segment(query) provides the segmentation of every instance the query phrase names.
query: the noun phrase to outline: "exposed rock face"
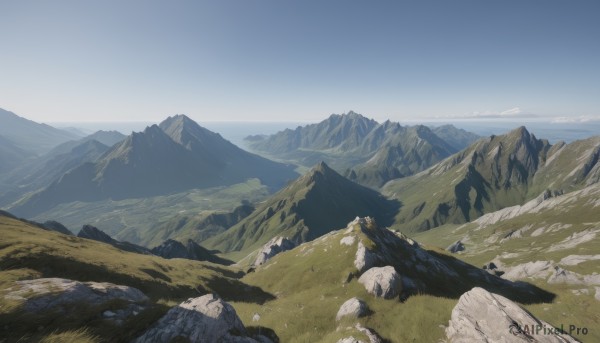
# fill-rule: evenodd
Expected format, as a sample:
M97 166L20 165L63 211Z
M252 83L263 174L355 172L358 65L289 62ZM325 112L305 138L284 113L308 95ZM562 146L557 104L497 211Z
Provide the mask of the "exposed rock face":
M9 288L9 291L5 298L24 301L24 309L30 312L39 313L47 311L67 311L66 306L79 306L83 304L90 306L100 306L116 299L124 300L130 303L123 309L117 310L106 316L116 320L121 320L144 309L149 299L140 291L136 288L109 283L87 282L82 282L58 278L43 278L31 280L17 281L14 287Z
M278 236L279 237L275 237L268 242L258 251L257 256L253 264L254 266L258 266L266 263L269 259L278 254L285 251L290 250L296 247L296 244L290 240L286 238Z
M122 242L114 239L110 236L99 229L91 225L84 225L80 231L77 236L81 238L85 238L109 244L119 249L131 252L143 254L150 254L151 252L145 248L132 243L126 242Z
M358 271L361 273L375 265L377 259L375 255L371 251L367 249L361 241L359 241L356 255L355 259L354 264Z
M357 318L361 317L367 314L368 310L368 305L361 300L355 297L353 297L342 304L336 316L336 320L340 320L344 317Z
M350 337L344 338L337 341L337 343L366 343L362 341L355 338L351 336Z
M457 253L465 250L465 247L461 240L459 240L449 246L446 250L452 253Z
M191 239L188 239L185 245L178 241L172 239L168 239L160 245L152 249L151 252L156 255L167 259L178 258L188 259L200 261L208 261L210 262L228 265L232 264L232 262L228 260L219 257L207 249L201 246Z
M555 327L536 318L513 302L506 298L489 292L479 287L475 287L461 296L458 303L453 310L446 333L449 342L558 342L579 342L568 335L555 332L548 334L537 334L530 329L539 325L548 329Z
M402 289L402 283L400 275L395 270L393 266L388 266L384 267L374 267L368 270L359 278L358 282L364 285L367 291L377 297L381 297L388 299L398 296Z
M154 326L134 341L139 343L148 342L170 342L174 339L181 338L194 342L240 342L255 343L259 341L249 337L245 328L233 307L213 294L209 294L198 298L190 298L167 312Z
M532 278L547 277L550 273L553 265L551 261L536 261L534 262L529 262L515 266L506 271L506 272L502 277L509 280L518 280L528 278Z

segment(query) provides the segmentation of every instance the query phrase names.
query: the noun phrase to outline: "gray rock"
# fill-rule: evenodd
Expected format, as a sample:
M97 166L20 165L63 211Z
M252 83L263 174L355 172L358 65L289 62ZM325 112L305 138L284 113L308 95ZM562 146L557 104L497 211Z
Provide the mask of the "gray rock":
M337 341L337 343L366 343L362 341L357 339L352 336L349 337L345 338L344 338Z
M193 342L234 342L255 343L259 341L249 337L245 328L233 307L213 294L209 294L198 298L190 298L167 312L154 326L134 341L139 343L146 342L169 342L176 338L183 338Z
M446 248L446 250L452 253L457 253L465 250L465 247L461 240L458 240Z
M553 328L551 325L534 317L528 312L510 300L502 296L491 293L479 287L475 287L470 291L463 294L452 312L446 332L449 342L538 342L543 343L548 342L579 342L568 335L554 332L549 334L537 334L531 330L532 326L542 325L548 329Z
M402 289L402 283L400 275L395 270L393 266L388 266L384 267L374 267L368 270L359 278L358 282L364 285L367 291L377 297L381 297L388 299L398 296Z
M365 334L369 339L369 343L381 343L382 341L378 334L374 331L370 329L364 327L357 323L355 326L356 329L361 332Z
M278 254L285 251L290 250L296 247L296 244L290 240L286 238L277 236L279 237L275 237L268 242L258 251L257 256L253 264L255 266L259 266L267 262L269 259Z
M114 300L123 300L127 302L124 308L117 311L106 311L98 314L116 321L122 321L137 312L138 313L146 307L149 300L143 293L136 288L109 283L87 282L82 282L58 278L42 278L31 280L17 281L14 286L8 289L5 298L24 302L24 310L29 312L40 313L51 311L57 311L61 313L68 311L70 306L77 306L86 305L91 307L103 305Z
M600 287L595 287L595 299L599 301L600 301Z
M344 317L357 318L364 316L368 313L368 307L366 303L359 299L355 297L353 297L342 304L336 316L336 320L338 321Z
M355 266L360 273L361 273L370 268L375 264L377 260L377 256L366 248L362 242L363 241L359 241L354 263Z

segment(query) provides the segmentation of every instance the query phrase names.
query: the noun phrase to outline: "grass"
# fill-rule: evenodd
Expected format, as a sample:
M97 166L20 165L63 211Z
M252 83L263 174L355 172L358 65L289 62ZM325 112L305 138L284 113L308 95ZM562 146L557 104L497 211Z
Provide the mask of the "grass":
M91 202L75 202L59 205L51 210L36 216L33 220L43 221L51 219L59 221L76 233L85 224L91 224L99 228L117 239L148 246L158 245L166 240L164 231L169 229L164 225L177 216L194 216L203 211L226 210L231 210L240 204L242 200L257 202L267 197L269 193L267 187L261 184L258 179L251 179L246 182L226 187L222 187L200 190L194 190L176 194L135 199L128 199L116 201L110 200Z
M27 341L45 338L56 340L83 337L93 342L97 336L103 341L119 342L131 340L164 314L169 307L189 298L215 291L226 300L263 302L274 297L260 289L246 284L239 280L241 273L235 269L210 263L179 259L166 260L159 257L125 252L103 243L42 230L20 221L0 216L0 337L5 337L12 342L22 338ZM122 326L116 326L102 319L98 314L108 309L116 309L124 305L117 302L110 302L98 307L88 307L80 303L59 316L55 313L25 313L21 302L4 298L9 288L15 287L15 281L43 277L59 277L82 281L109 282L138 288L151 299L151 306Z

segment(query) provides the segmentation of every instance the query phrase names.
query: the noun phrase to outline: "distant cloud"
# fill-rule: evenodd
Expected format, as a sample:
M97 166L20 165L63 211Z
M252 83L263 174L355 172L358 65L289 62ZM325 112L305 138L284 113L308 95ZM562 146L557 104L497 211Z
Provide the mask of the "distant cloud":
M518 107L517 107L501 112L500 111L500 115L505 116L509 116L518 115L523 113L521 109Z
M551 123L559 124L564 123L580 123L591 122L600 121L600 116L586 116L568 117L562 116L564 117L556 117L551 120Z

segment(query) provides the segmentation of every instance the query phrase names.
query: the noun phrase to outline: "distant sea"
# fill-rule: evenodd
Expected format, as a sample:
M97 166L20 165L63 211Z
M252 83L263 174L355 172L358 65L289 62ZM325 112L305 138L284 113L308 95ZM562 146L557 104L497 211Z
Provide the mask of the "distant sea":
M524 126L538 138L546 138L552 143L560 141L571 142L575 140L586 138L600 134L600 121L595 121L580 123L553 123L538 121L522 122L500 121L475 121L462 120L451 122L426 122L421 124L429 126L438 126L450 124L482 136L500 135L520 126ZM272 134L287 128L294 129L299 126L307 125L309 123L291 122L199 122L200 125L214 132L221 134L224 138L241 147L245 148L244 138L249 135L263 134L267 135ZM57 123L47 123L56 127L89 134L99 130L116 130L127 135L134 131L142 131L148 126L155 123L149 122L61 122ZM416 122L400 123L404 125L416 125Z

